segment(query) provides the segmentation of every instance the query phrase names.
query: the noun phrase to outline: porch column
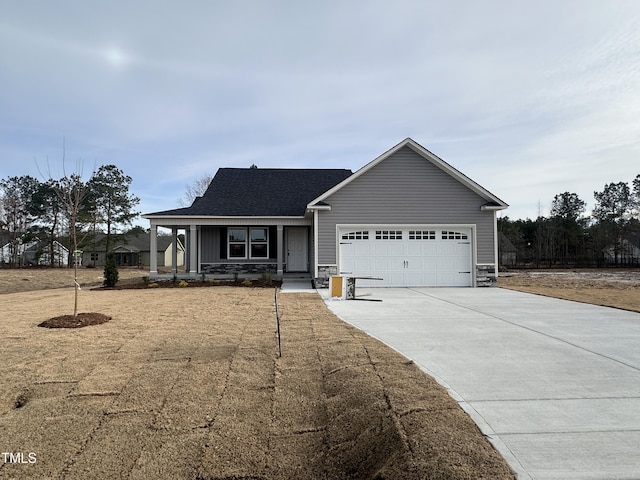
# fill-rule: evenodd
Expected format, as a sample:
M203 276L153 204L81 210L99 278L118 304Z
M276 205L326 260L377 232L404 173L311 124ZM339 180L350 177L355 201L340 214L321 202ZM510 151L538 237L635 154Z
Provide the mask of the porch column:
M277 225L277 237L276 241L277 247L277 277L282 278L283 274L283 254L285 247L283 240L283 225Z
M157 225L152 222L150 230L150 277L157 276L157 241L158 229Z
M197 239L197 225L194 224L190 225L189 238L189 244L188 248L189 256L189 262L190 276L195 277L198 272L198 262Z
M178 230L176 226L172 227L172 266L171 270L173 275L177 274L177 236Z
M185 233L184 252L183 260L185 271L185 273L191 274L190 267L189 247L190 243L190 234L191 234L189 229L185 229Z

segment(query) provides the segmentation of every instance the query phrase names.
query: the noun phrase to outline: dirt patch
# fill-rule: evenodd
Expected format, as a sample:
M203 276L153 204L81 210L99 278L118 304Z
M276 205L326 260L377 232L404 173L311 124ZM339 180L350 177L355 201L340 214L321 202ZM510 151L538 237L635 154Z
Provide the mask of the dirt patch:
M212 289L81 291L80 307L103 312L113 320L89 329L40 329L35 318L58 316L74 294L66 289L3 295L0 353L5 371L0 380L0 451L34 453L36 463L0 463L0 478L132 478L219 479L223 478L296 479L399 478L500 479L513 478L512 472L471 420L441 386L404 357L335 317L316 294L280 294L282 357L277 357L273 290L223 287Z
M111 317L98 313L80 313L75 316L71 315L63 315L54 317L38 324L39 327L50 328L79 328L93 325L97 325L105 323L112 319Z
M501 272L498 281L499 287L564 299L640 312L640 270L636 269L613 270L593 269L580 269L578 270L534 270Z

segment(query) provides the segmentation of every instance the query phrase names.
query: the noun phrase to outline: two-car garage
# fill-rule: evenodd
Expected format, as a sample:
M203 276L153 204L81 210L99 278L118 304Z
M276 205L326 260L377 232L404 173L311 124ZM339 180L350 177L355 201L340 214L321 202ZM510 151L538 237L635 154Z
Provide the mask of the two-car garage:
M399 287L404 286L473 286L473 228L464 226L426 226L358 226L342 227L338 228L339 258L339 273L343 275L356 276L373 276L383 278L378 281L359 280L360 285Z

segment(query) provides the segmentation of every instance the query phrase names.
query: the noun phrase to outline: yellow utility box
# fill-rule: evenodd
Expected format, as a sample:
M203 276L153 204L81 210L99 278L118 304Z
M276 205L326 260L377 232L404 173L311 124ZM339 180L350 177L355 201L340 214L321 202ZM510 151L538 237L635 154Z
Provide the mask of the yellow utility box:
M340 298L344 298L344 286L345 288L344 281L345 279L341 276L330 276L330 287L331 297L334 298L338 297Z

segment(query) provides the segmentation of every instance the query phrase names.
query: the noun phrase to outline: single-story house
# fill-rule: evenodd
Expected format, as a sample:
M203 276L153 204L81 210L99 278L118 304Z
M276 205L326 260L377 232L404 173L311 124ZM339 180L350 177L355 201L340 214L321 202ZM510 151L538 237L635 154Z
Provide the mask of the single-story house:
M151 264L150 233L141 233L136 235L126 235L124 240L115 240L113 250L117 266L149 267ZM185 249L180 237L174 238L170 235L157 235L155 261L156 266L170 266L174 264L178 267L182 267L184 263ZM82 256L84 265L104 267L106 259L106 250L103 237L96 244L84 247ZM173 262L173 245L177 245L176 256L177 261Z
M627 236L626 238L622 238L617 246L611 245L604 249L604 256L608 264L631 266L640 264L640 235L632 235Z
M192 277L207 275L237 275L245 277L269 271L280 277L289 272L307 272L319 286L327 285L330 275L377 276L384 280L368 281L374 286L477 286L494 284L497 276L498 256L497 212L509 206L502 200L408 137L355 172L341 169L316 169L220 168L203 196L198 198L188 207L146 214L151 226L151 250L156 249L158 227L171 228L175 239L179 230L186 230L186 273ZM157 262L150 264L150 277L157 278Z
M0 247L0 263L11 264L14 258L17 258L17 266L46 266L67 267L69 260L69 249L56 240L53 241L53 258L51 258L52 249L50 243L36 238L26 243L19 242L18 244L9 242Z

